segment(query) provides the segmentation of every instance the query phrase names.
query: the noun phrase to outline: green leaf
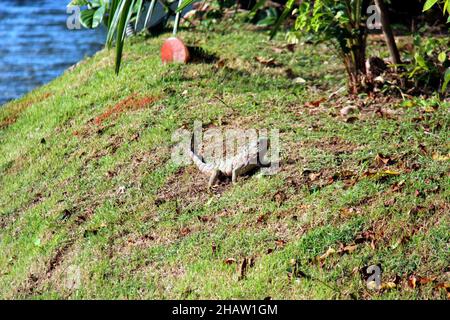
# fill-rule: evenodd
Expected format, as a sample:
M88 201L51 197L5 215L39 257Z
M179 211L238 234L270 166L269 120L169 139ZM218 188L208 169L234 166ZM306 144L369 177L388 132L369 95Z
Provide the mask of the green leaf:
M137 30L138 26L138 25L142 11L144 3L144 0L138 0L136 6L137 6L136 10L137 14L135 24L135 30Z
M116 10L114 10L114 15L112 16L112 20L110 17L110 22L108 30L107 39L106 41L108 49L112 47L113 39L115 34L116 34L118 26L122 11L123 11L126 0L118 0L116 4Z
M108 19L107 25L109 30L116 12L117 8L119 4L119 0L112 0L109 8Z
M83 26L84 27L90 29L94 28L93 27L93 18L96 10L94 9L86 9L88 10L83 10L80 14L80 21Z
M428 70L428 66L424 58L418 53L415 54L415 59L418 65L422 68L426 70Z
M438 57L439 62L443 63L447 60L447 56L446 52L441 52Z
M68 7L73 6L78 6L80 7L85 6L86 6L90 3L86 0L72 0L68 5Z
M258 0L249 13L249 17L252 18L256 15L257 11L264 6L267 1L268 0Z
M296 1L294 0L288 0L288 2L286 3L284 11L282 13L276 22L275 25L271 31L270 35L270 39L273 39L281 25L286 19L293 10Z
M106 11L106 7L104 6L100 6L95 12L93 16L92 28L95 28L99 26L102 21Z
M177 9L176 12L181 12L187 7L193 3L197 1L198 0L184 0L181 4Z
M115 65L116 63L115 71L117 75L120 70L121 63L124 43L124 36L126 28L127 23L128 23L131 16L130 8L131 8L134 1L130 0L123 0L123 4L119 13L120 17L117 27L116 34L116 58Z
M441 92L444 93L447 89L448 85L450 82L450 68L448 68L444 76L444 81Z
M424 12L429 10L439 1L437 0L427 0L427 1L424 6L423 11Z

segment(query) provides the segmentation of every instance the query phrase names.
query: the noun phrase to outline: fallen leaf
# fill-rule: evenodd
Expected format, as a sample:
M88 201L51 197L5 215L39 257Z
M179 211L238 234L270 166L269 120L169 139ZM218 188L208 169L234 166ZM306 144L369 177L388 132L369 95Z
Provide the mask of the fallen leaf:
M394 162L390 157L384 156L381 154L377 154L377 155L374 160L375 164L379 167L383 167L384 166L393 164Z
M275 53L279 54L283 52L283 49L278 47L271 47L271 48Z
M450 153L447 155L441 155L437 153L433 153L432 158L433 160L438 161L446 161L450 160Z
M424 277L419 277L419 283L422 285L424 285L435 281L436 279L436 277L430 277L432 278Z
M238 274L239 274L238 279L239 280L245 279L243 278L245 277L247 270L248 266L248 262L247 258L244 258L242 262L239 267Z
M387 175L396 175L394 176L400 175L400 173L396 171L390 170L386 170L382 172Z
M409 287L413 288L414 289L416 288L417 280L417 279L414 275L410 275L408 278L408 283Z
M391 188L392 191L397 192L402 190L405 184L405 180L402 180L402 181L394 183Z
M392 198L392 199L387 200L384 202L384 206L387 207L393 206L395 204L396 200L396 198Z
M324 98L314 101L308 102L305 104L305 107L311 108L315 108L319 107L322 103L326 101L326 99Z
M308 176L311 182L318 180L316 179L320 177L321 173L310 173Z
M367 288L370 290L377 290L379 289L377 284L376 281L369 281L371 282L367 282Z
M182 229L181 228L180 234L183 236L189 235L188 234L192 231L188 228L186 227Z
M318 257L318 260L321 261L325 260L326 258L335 253L336 253L336 250L330 247L324 254Z
M224 262L226 263L224 264L230 265L234 263L236 263L236 259L232 258L227 258Z
M290 52L294 52L296 48L296 44L286 44L285 46Z
M345 122L348 123L354 123L360 119L357 117L350 117L346 119Z
M340 111L341 116L346 117L357 112L358 110L358 108L354 106L347 106L343 108Z
M353 245L351 245L345 246L339 250L339 253L345 253L350 254L354 252L357 248L357 245L355 244Z
M296 77L298 78L293 79L293 83L298 84L305 84L307 81L304 79L300 77Z
M272 67L280 66L281 65L274 60L276 59L270 58L265 58L260 56L256 56L258 57L255 57L255 60L260 63L267 66Z
M381 284L381 289L384 290L392 289L396 287L396 283L392 282L386 282Z
M278 248L279 247L281 248L285 246L287 242L284 240L276 240L275 242Z
M357 213L357 211L353 208L341 208L340 210L340 214L341 218L347 218L351 217Z

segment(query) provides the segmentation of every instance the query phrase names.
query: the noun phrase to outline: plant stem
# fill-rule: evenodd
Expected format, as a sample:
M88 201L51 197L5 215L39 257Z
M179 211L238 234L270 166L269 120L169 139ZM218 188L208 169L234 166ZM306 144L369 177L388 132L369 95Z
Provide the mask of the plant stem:
M181 12L177 12L176 15L174 24L173 35L175 36L178 30L178 28ZM178 5L179 8L183 1L183 0L179 0Z
M375 4L376 4L379 10L381 18L381 22L383 31L390 54L393 63L397 65L401 64L401 60L399 51L396 44L394 35L391 28L389 19L388 17L386 8L384 4L383 0L375 0Z

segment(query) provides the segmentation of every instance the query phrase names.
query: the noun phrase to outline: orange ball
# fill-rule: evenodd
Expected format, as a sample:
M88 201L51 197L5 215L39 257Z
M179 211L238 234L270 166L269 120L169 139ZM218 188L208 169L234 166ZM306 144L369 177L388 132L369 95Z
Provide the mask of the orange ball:
M188 49L183 42L179 39L175 37L171 37L166 40L161 48L161 58L163 63L177 62L178 63L187 63L190 57Z

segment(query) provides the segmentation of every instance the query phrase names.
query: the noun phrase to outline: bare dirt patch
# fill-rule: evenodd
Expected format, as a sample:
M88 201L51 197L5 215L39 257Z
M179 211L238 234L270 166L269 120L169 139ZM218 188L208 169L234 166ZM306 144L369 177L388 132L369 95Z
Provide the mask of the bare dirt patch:
M19 117L23 112L34 104L40 102L47 99L52 96L52 93L46 93L34 98L25 100L8 108L8 112L6 117L0 121L0 130L5 128L15 123Z
M155 199L155 204L159 205L165 202L176 200L179 206L187 206L193 203L204 203L213 195L221 195L229 187L230 179L224 178L215 186L209 192L207 187L209 177L201 173L195 166L181 167L175 174L171 176L163 187L158 191L156 201Z
M106 111L94 119L94 124L101 125L104 121L113 117L116 117L128 110L138 110L143 109L157 101L160 98L151 96L138 97L136 94L133 94L118 103L110 108Z

